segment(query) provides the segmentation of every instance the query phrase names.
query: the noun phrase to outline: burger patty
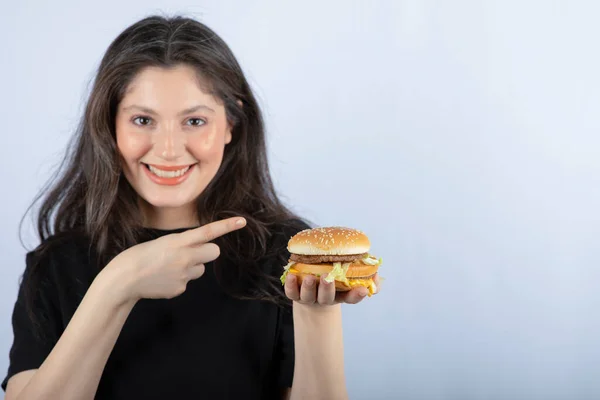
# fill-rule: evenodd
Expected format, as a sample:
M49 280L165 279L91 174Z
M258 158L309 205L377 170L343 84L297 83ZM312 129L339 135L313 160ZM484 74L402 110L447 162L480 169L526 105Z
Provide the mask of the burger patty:
M351 262L366 257L369 253L362 253L364 254L348 255L305 255L291 254L290 261L291 261L309 264L313 264L335 262Z

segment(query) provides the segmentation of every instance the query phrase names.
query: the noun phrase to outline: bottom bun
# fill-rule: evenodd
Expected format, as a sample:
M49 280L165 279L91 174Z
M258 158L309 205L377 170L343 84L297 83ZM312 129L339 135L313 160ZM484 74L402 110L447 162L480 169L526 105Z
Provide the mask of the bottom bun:
M352 288L343 282L337 281L336 279L335 283L336 291L348 291ZM299 283L302 284L304 278L308 276L314 276L313 274L307 273L302 273L296 272L298 273L291 273L291 274L296 276L298 280ZM315 277L318 279L316 279L317 285L321 282L320 281L319 277Z
M336 291L343 292L349 291L355 287L366 287L369 291L369 297L373 294L377 294L377 289L374 282L371 275L371 277L355 278L348 278L348 283L336 280L335 285ZM320 283L320 279L313 274L309 273L300 272L294 271L290 271L290 274L295 275L297 278L299 283L302 284L303 280L308 276L315 276L317 285Z

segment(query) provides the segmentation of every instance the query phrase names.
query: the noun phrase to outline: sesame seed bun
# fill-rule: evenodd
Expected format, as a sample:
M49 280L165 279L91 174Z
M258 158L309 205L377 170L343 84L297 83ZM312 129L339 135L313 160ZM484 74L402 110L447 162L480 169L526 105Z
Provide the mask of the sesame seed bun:
M323 227L304 230L298 233L289 240L288 245L288 251L293 254L306 255L350 255L368 253L370 248L370 242L368 237L362 232L356 229L341 227Z
M288 274L296 276L300 284L308 276L315 276L319 278L325 275L327 279L335 280L335 287L337 291L347 291L357 287L367 287L370 296L378 291L374 279L382 259L377 259L369 254L370 242L367 236L362 232L356 229L341 227L321 227L301 231L292 237L287 244L290 257L288 265L284 267L284 272L280 279L284 285Z

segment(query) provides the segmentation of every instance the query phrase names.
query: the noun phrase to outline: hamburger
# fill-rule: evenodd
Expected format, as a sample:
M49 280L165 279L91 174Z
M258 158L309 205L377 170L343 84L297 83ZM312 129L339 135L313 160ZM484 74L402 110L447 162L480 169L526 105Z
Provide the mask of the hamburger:
M353 288L363 286L369 289L368 297L377 292L377 288L373 278L382 263L381 258L377 259L369 253L370 249L370 241L366 234L358 230L344 227L320 227L301 231L289 239L287 248L290 253L289 263L285 266L281 281L284 285L288 274L296 275L300 284L307 275L313 275L319 278L324 274L326 282L335 282L336 291L348 291Z

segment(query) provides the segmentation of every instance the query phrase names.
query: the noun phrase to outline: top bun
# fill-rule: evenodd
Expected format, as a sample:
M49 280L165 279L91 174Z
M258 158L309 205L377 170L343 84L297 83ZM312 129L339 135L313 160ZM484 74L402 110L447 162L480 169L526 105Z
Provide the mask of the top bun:
M288 252L301 255L350 255L368 253L370 249L370 242L368 237L362 232L356 229L341 227L320 227L301 231L291 238L288 243Z

